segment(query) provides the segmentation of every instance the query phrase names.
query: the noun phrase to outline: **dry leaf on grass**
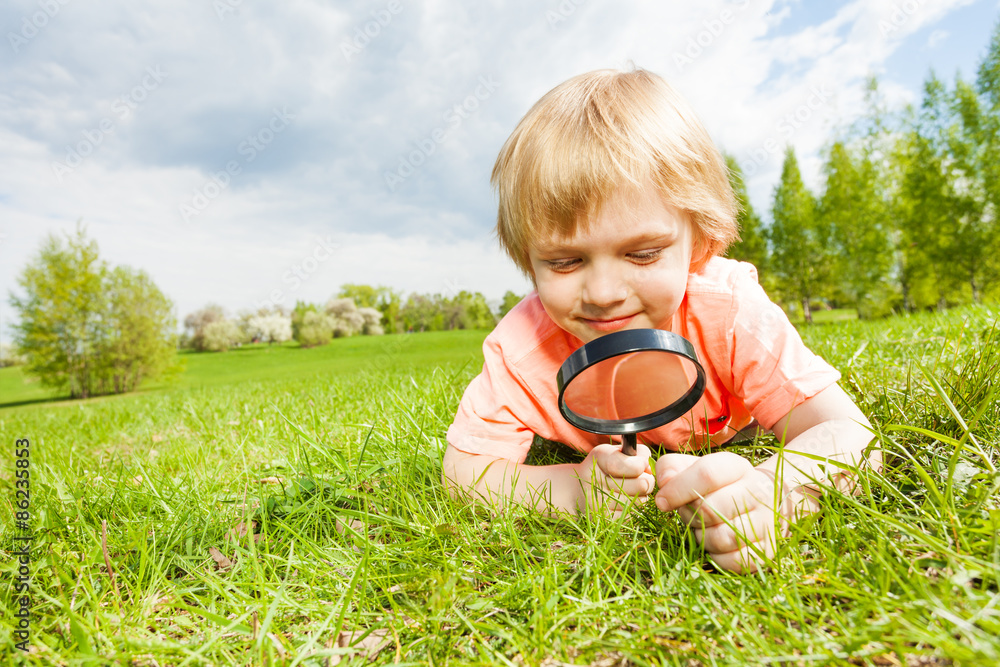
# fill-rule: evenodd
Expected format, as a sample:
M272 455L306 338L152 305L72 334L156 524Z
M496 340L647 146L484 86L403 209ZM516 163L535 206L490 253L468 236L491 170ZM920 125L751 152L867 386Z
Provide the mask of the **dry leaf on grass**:
M283 483L281 479L277 477L271 476L256 480L260 484L272 484L279 485Z
M227 530L226 539L227 541L238 542L243 537L256 530L257 526L256 522L245 522L241 521L228 531ZM264 537L258 533L253 535L255 542L259 542Z
M383 649L392 641L386 638L390 631L386 629L376 629L368 633L367 629L351 632L341 632L336 643L337 647L355 649L349 653L335 655L330 657L329 664L336 665L345 657L352 657L363 654L367 660L373 660L378 654Z
M335 527L338 533L343 534L345 531L345 526L350 527L353 531L364 533L364 524L362 521L355 519L345 522L338 518L336 521Z
M215 547L210 547L208 552L217 565L220 570L224 570L232 567L233 563Z

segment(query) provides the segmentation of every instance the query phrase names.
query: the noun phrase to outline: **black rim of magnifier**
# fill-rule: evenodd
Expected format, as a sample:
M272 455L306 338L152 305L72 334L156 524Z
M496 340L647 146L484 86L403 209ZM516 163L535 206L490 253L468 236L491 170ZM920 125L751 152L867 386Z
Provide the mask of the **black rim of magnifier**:
M564 361L557 374L558 400L559 410L566 420L578 428L593 433L611 435L628 435L654 429L681 417L693 407L703 395L706 383L705 372L697 358L693 345L685 338L671 332L657 329L633 329L610 333L587 343L575 351ZM696 368L697 378L686 394L671 404L657 411L631 419L612 420L592 418L577 414L566 406L564 400L565 389L584 370L592 365L611 358L641 351L657 351L675 354L691 361Z

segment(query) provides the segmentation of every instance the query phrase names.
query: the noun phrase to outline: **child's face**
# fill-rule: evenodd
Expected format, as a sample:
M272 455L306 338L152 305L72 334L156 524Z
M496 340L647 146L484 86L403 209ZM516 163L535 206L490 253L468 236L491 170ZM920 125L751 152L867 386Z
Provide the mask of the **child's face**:
M586 343L612 331L641 328L666 328L684 296L691 261L694 232L687 214L663 202L651 184L640 191L619 191L586 226L581 224L573 236L542 239L529 247L529 257L536 287L545 310L558 326Z

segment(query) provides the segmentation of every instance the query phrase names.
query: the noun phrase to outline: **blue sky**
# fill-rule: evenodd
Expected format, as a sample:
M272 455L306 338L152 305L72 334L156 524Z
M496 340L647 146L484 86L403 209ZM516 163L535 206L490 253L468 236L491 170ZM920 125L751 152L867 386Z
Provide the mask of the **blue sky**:
M546 91L575 73L633 63L664 75L692 102L720 147L734 154L746 169L753 206L767 210L786 141L796 147L807 181L816 188L824 143L860 112L862 81L873 72L893 108L917 101L929 66L950 83L957 68L971 80L998 17L998 0L859 0L824 3L777 0L711 0L700 3L573 0L461 3L456 0L256 3L245 0L94 0L12 0L0 8L0 323L14 317L5 295L47 234L71 231L81 219L109 262L144 268L176 305L178 319L211 301L233 312L269 302L325 301L345 282L389 285L406 293L478 290L497 301L505 291L527 292L528 284L501 254L492 237L496 202L488 181L494 158L516 121Z

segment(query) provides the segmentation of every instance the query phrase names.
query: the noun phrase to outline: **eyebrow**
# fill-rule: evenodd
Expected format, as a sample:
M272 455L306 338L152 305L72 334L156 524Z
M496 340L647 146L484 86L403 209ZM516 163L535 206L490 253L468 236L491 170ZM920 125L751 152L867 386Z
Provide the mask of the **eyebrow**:
M619 244L625 246L673 242L679 236L679 230L675 227L668 232L659 231L646 233L641 233L634 236L621 239ZM572 242L567 240L566 242L540 241L535 240L531 244L537 253L542 254L571 251L576 249Z

